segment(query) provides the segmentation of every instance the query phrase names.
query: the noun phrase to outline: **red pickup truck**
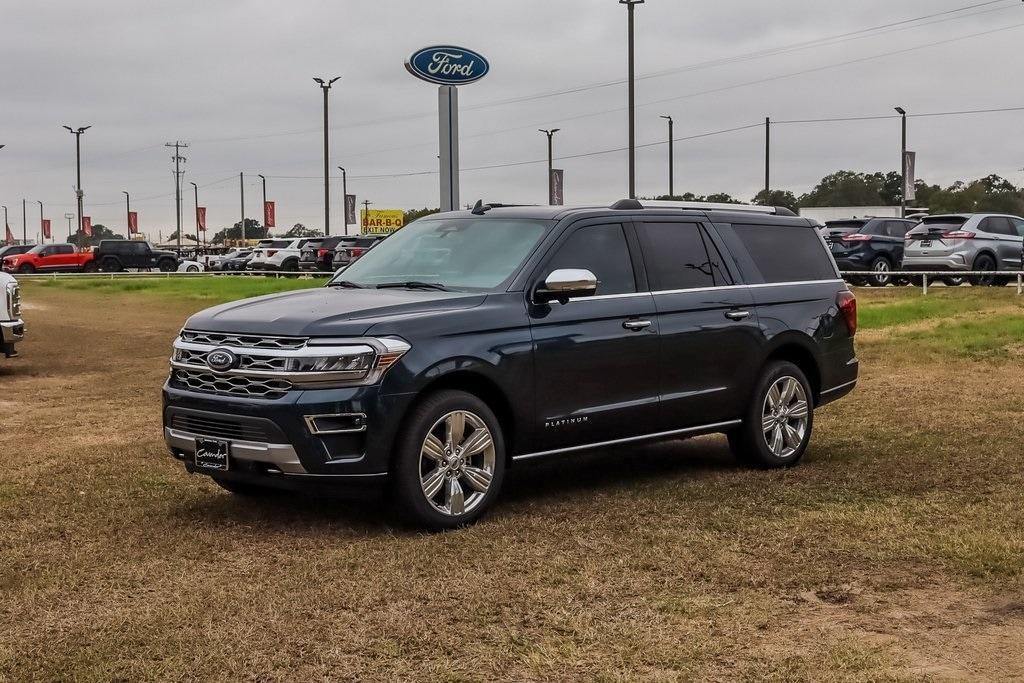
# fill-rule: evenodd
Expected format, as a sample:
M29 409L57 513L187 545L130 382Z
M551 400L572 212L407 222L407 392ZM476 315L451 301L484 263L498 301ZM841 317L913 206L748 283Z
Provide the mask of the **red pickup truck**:
M94 272L98 269L94 259L94 253L90 250L78 250L73 244L50 244L48 245L37 245L26 253L4 257L2 263L2 270L9 273L60 272Z

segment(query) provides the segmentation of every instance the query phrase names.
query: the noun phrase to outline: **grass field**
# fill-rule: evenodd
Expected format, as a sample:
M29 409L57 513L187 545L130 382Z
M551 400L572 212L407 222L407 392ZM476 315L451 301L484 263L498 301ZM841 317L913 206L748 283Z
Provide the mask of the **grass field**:
M165 452L160 433L159 397L171 341L186 315L215 301L317 282L239 278L210 284L205 280L25 284L27 340L21 358L0 363L0 680L682 680L917 680L1018 679L1024 677L1024 458L1020 444L1024 375L1024 302L1010 289L933 289L926 299L916 289L858 290L862 327L857 340L863 376L854 394L818 412L811 447L802 466L783 472L748 471L734 466L720 437L620 449L513 468L496 511L472 529L428 536L391 525L385 506L283 496L259 501L236 500L202 478L190 477Z

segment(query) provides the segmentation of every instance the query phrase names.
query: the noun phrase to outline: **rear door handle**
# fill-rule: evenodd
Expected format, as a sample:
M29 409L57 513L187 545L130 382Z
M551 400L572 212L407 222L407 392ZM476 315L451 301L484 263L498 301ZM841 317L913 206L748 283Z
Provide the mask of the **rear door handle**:
M623 328L633 331L641 331L651 326L652 322L649 320L627 320L622 323Z
M737 321L745 319L751 315L749 311L738 310L736 311L729 311L725 313L726 317L732 320Z

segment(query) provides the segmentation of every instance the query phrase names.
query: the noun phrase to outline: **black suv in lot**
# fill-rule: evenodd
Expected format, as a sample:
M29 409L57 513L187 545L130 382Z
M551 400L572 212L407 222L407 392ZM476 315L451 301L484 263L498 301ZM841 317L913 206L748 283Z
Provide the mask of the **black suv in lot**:
M156 268L163 272L172 272L177 270L179 263L179 257L173 252L154 249L149 242L137 240L101 240L95 251L95 261L102 272L120 272L130 268L147 269Z
M811 437L814 409L851 391L857 381L856 301L840 277L814 224L778 208L620 201L609 207L505 207L489 205L419 219L392 235L321 287L220 305L192 315L174 343L170 375L163 389L164 436L171 452L191 472L209 475L226 490L245 495L277 488L387 486L395 505L417 524L438 530L472 522L494 503L508 467L592 448L723 432L739 460L761 468L791 466L801 458Z
M883 287L897 280L902 281L894 272L900 270L903 258L906 233L916 225L918 221L895 218L861 218L827 221L822 232L840 271L862 271L865 275L849 277L854 284L862 284L866 282L872 286Z

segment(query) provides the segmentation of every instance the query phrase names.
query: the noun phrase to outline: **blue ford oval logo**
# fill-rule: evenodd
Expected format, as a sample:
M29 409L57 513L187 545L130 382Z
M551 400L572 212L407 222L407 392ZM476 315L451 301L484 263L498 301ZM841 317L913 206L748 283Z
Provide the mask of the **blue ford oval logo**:
M206 355L206 363L210 369L219 372L224 372L234 368L238 361L238 357L233 353L226 349L215 349Z
M453 86L469 84L483 78L489 71L489 63L482 55L471 50L453 46L433 46L420 49L407 59L405 65L408 71L418 78L436 84Z

